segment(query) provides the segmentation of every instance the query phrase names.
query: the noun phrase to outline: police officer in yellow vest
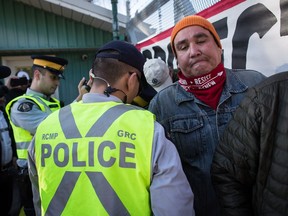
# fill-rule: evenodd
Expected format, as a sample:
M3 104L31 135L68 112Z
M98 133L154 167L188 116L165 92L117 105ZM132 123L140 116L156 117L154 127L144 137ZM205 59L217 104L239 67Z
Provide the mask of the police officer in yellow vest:
M28 150L29 173L32 185L36 215L135 215L194 215L193 202L193 194L182 169L179 156L174 146L165 136L163 127L155 121L154 115L145 109L136 106L130 105L134 97L141 91L145 91L149 87L143 73L144 57L133 45L122 41L111 41L97 51L90 76L93 81L91 91L83 96L82 101L67 106L51 114L40 124Z
M28 88L25 94L12 100L7 104L6 111L12 126L17 149L17 155L18 157L17 164L19 168L19 182L21 201L23 205L26 216L29 215L35 215L32 198L32 194L31 185L28 174L27 153L27 149L32 137L35 133L38 126L44 119L54 111L60 109L60 102L55 98L51 97L55 92L60 83L60 78L64 78L63 74L65 66L68 64L68 60L59 57L35 55L32 56L33 62L32 71L33 69L33 79L30 88ZM85 80L81 80L82 84Z

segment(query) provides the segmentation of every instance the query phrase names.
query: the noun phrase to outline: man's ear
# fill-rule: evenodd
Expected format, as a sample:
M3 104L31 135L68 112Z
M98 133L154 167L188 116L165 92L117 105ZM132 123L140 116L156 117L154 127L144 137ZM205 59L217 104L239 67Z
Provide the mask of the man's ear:
M137 87L137 86L141 84L139 82L138 80L137 73L135 72L131 74L130 74L127 81L127 85L128 91L130 91ZM137 84L138 83L140 84Z
M38 81L40 78L41 72L40 71L36 69L34 72L33 78L37 79Z
M91 79L95 78L95 76L91 68L89 71L89 79Z

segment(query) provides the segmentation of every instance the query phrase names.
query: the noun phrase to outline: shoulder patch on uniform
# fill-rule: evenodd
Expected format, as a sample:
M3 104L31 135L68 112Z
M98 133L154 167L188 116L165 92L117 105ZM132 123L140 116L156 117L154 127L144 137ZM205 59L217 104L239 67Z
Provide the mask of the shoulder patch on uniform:
M32 110L32 108L34 104L30 102L25 102L21 103L18 107L17 110L21 112L27 112L31 110Z

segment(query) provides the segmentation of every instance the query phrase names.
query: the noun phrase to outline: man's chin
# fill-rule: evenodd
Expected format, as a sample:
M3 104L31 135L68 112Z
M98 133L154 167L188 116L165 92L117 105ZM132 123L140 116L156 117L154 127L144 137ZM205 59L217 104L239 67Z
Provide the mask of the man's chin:
M53 95L55 92L55 90L52 91L52 89L50 92L45 95Z
M192 72L194 76L199 76L209 73L211 70L208 69L208 71L206 66L206 68L200 67L202 68L193 69Z

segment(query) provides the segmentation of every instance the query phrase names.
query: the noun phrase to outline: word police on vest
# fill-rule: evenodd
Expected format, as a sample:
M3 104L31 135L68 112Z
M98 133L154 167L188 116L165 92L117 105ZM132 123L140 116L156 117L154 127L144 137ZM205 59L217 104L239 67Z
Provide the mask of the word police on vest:
M55 145L52 145L48 143L41 144L41 166L45 168L46 159L53 157L54 164L59 167L67 167L71 162L73 167L93 167L98 162L100 166L108 168L113 166L117 160L114 156L116 154L118 155L119 167L126 168L136 168L135 157L135 146L133 143L125 142L120 142L120 144L116 144L111 141L107 140L103 141L99 143L95 143L95 138L92 140L88 140L88 137L85 146L83 142L79 143L73 140L73 145L61 142ZM121 130L118 129L117 136L129 138L131 140L136 140L136 134ZM52 140L58 138L58 133L51 133L47 134L42 134L42 140ZM84 148L88 156L86 160L81 160L78 153L83 152ZM79 150L81 147L81 151Z

